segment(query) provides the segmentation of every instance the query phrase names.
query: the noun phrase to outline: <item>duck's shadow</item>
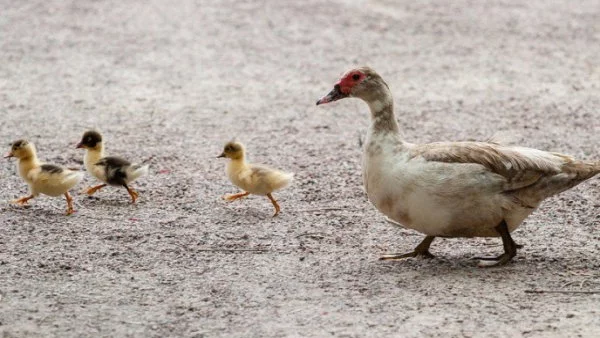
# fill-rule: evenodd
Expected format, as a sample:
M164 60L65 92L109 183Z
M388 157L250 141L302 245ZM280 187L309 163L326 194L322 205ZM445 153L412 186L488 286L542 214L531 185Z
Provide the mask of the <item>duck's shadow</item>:
M556 269L561 269L572 264L572 259L567 257L532 258L525 255L519 255L506 265L493 267L483 267L479 266L480 261L474 256L461 255L444 257L439 255L434 258L410 258L394 261L381 261L376 258L368 260L368 264L362 266L356 274L365 274L387 278L413 276L418 275L418 279L437 278L441 277L461 279L468 278L495 277L514 279L529 278L533 274L545 275Z

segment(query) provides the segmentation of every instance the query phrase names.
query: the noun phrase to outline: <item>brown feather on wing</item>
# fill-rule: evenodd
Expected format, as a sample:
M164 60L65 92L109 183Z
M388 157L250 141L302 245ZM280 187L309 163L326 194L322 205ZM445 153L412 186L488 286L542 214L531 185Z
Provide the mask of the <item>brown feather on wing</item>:
M542 174L555 174L560 172L563 164L572 160L568 156L552 153L546 153L538 150L525 148L509 147L493 143L479 142L439 142L427 144L418 145L411 149L411 158L418 157L422 157L428 161L434 161L450 163L472 163L482 165L491 171L510 179L515 178L515 176L523 176L523 172L533 171ZM532 152L536 156L529 156L519 149Z

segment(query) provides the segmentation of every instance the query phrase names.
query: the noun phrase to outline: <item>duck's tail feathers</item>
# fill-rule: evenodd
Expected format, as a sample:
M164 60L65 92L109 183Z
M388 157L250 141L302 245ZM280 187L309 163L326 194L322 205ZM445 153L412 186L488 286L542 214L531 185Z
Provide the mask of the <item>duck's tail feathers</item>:
M129 171L127 175L129 179L130 182L135 180L139 178L140 177L147 175L149 170L149 165L137 164L135 164L131 166Z

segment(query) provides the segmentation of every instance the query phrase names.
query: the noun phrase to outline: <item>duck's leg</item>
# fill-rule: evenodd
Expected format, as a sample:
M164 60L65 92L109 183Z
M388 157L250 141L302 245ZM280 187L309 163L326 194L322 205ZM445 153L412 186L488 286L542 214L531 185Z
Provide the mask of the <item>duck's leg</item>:
M64 194L67 202L67 211L66 215L70 215L74 213L73 203L73 200L69 192L67 192Z
M231 194L227 194L223 196L223 199L230 202L246 196L250 194L249 192L241 192L243 193Z
M86 190L85 191L86 194L91 196L92 195L99 190L107 185L108 184L102 184L95 186L91 187Z
M517 245L512 238L508 229L508 225L504 219L495 229L500 233L503 243L504 250L505 252L501 255L497 257L477 257L474 258L483 261L490 261L490 263L479 262L479 267L490 267L501 266L506 264L511 261L515 255L516 257L517 249L523 246L521 245Z
M429 248L431 244L435 238L435 236L426 236L424 240L411 252L403 254L387 254L380 257L380 260L398 260L411 257L415 257L420 256L426 258L432 258L436 257L429 252Z
M139 196L139 195L136 191L131 188L126 184L122 185L124 186L131 197L132 201L134 204Z
M27 204L29 200L34 198L34 195L30 195L28 196L22 197L16 200L15 200L11 202L22 206L23 205L27 205Z
M275 212L272 217L273 217L277 216L280 211L280 207L276 200L275 200L271 194L272 193L268 193L266 196L268 197L275 208Z

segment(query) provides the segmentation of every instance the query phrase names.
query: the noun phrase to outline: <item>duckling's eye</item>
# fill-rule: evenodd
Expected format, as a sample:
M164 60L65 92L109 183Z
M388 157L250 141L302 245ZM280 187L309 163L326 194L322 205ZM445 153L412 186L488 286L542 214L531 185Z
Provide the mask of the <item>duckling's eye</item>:
M358 81L360 79L360 75L358 74L354 74L352 77L352 78L354 81Z

